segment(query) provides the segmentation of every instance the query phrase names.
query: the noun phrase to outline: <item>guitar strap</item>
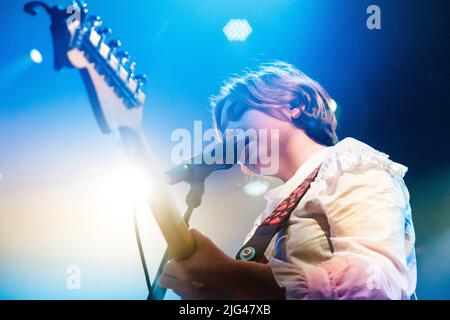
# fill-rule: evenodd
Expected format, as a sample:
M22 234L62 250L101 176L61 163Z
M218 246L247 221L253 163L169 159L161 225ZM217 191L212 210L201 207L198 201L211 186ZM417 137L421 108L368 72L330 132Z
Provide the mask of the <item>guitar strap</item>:
M264 263L268 262L267 261L264 255L265 251L273 238L279 231L287 226L291 215L303 197L309 189L311 183L316 177L320 169L321 165L319 165L287 198L280 203L277 207L259 226L251 238L238 252L236 256L236 260L243 260Z

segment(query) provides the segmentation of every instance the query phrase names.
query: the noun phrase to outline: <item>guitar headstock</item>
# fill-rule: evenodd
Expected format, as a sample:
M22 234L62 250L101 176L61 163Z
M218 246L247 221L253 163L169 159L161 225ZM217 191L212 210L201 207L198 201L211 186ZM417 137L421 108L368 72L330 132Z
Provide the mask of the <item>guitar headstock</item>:
M65 67L79 69L87 89L92 107L98 123L102 131L106 133L113 131L121 127L127 127L136 129L140 127L145 96L143 88L147 81L146 75L136 75L136 64L131 58L128 52L123 51L121 41L109 39L112 32L110 28L105 27L100 17L88 14L87 4L81 0L75 0L68 8L50 7L41 1L33 1L26 4L23 10L32 15L36 15L36 8L41 7L51 16L52 23L51 27L54 49L55 61L54 65L55 69L60 70Z

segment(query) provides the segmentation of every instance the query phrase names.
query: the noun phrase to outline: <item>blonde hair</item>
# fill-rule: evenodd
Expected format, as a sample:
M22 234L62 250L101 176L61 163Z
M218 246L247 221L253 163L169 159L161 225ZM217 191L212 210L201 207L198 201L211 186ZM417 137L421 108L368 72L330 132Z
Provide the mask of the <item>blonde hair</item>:
M276 61L260 65L256 71L248 70L242 75L235 75L226 80L220 90L219 94L210 98L213 116L213 122L216 129L222 132L221 123L221 114L225 103L229 98L237 108L243 108L242 112L250 108L259 109L276 116L293 121L288 115L290 110L297 107L304 107L304 111L300 117L294 121L295 125L306 133L312 139L321 144L329 146L336 144L338 140L336 133L337 122L334 112L330 107L334 102L329 95L318 82L313 80L292 65L281 61Z

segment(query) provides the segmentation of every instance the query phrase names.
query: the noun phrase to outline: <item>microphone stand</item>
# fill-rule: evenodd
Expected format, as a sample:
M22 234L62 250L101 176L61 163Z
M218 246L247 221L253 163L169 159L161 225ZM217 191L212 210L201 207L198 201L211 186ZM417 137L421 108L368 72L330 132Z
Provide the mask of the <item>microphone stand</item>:
M230 169L232 167L237 163L238 158L238 141L234 140L232 150L235 157L233 164L226 164L220 165L213 169L211 167L199 166L192 166L184 179L174 182L177 183L183 181L187 182L190 186L190 189L186 197L186 202L187 208L184 215L184 219L187 225L188 225L194 209L200 206L205 190L205 180L213 171ZM154 282L151 287L147 300L160 300L164 299L167 290L158 286L158 281L162 274L165 265L170 259L170 254L167 248L166 249L157 271ZM249 139L245 138L244 142L246 146L249 143ZM224 147L228 150L231 149Z
M194 209L200 206L202 201L203 196L205 191L205 182L206 176L202 175L194 176L189 181L190 189L186 197L186 203L187 207L184 216L184 220L188 226ZM167 289L163 288L158 285L158 281L162 274L165 265L170 259L170 253L167 247L159 266L152 286L148 296L146 300L163 300L165 296Z

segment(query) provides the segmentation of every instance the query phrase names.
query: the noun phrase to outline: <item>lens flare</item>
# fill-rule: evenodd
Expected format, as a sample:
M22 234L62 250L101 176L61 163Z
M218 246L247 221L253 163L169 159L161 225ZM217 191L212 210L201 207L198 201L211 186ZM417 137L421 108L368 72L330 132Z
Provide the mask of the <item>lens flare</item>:
M266 181L258 180L253 180L245 185L244 188L245 193L253 197L256 197L261 196L266 193L269 187L269 185Z

